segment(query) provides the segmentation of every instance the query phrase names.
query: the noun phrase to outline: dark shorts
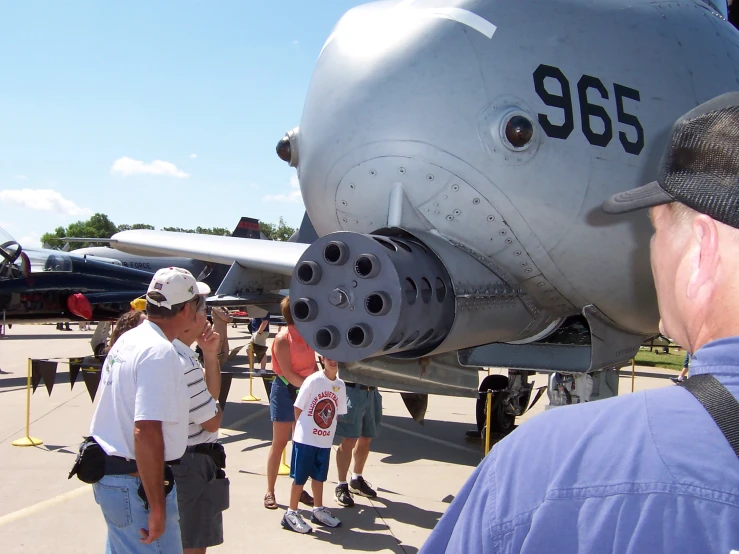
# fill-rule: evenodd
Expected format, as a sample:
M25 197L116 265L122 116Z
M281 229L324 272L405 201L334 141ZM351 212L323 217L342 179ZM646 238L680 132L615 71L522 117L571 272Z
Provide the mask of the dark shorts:
M229 499L229 479L216 479L216 464L210 456L205 454L186 452L182 457L180 463L171 467L175 476L182 542L184 549L205 548L218 545L223 543L223 524L222 511L228 507Z
M286 385L278 375L272 384L270 394L270 417L272 422L294 422L294 403L297 397L297 388Z
M377 389L369 390L347 385L346 389L348 414L338 416L336 433L339 437L357 439L361 437L370 438L375 438L380 435L382 416L382 398Z
M268 348L265 344L264 346L252 343L252 346L254 354L254 361L261 361L265 357L267 353Z
M292 454L290 472L290 477L294 479L294 483L298 485L304 485L309 477L318 482L326 482L328 474L331 448L321 448L304 444L293 442Z

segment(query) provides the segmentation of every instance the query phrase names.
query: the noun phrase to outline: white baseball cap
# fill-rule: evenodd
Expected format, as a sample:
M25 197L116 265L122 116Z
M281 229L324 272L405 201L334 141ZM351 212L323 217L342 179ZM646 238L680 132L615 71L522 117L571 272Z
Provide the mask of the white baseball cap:
M174 305L181 304L190 301L197 295L206 295L210 293L210 288L207 284L197 281L189 271L181 268L171 267L158 270L155 274L148 288L147 294L147 302L152 304L170 309ZM156 301L148 296L149 292L157 292L161 294L165 297L164 301Z

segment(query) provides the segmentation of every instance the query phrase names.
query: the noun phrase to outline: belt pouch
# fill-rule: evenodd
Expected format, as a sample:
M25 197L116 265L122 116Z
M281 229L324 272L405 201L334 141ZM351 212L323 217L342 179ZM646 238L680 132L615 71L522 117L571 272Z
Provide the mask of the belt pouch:
M80 444L79 451L74 464L68 476L69 479L76 474L79 479L84 482L90 484L98 482L105 475L106 465L106 454L100 445L91 437L84 437L85 440Z

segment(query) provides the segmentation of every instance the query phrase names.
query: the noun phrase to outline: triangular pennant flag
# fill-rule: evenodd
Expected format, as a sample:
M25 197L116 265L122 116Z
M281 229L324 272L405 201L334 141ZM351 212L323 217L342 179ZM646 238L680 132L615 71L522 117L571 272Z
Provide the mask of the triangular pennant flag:
M45 384L49 395L51 394L55 381L57 369L57 362L53 361L38 361L38 365L39 371L43 380Z
M32 374L32 389L35 394L35 392L42 379L41 373L37 363L41 360L31 360Z
M101 376L101 371L94 371L82 370L83 379L90 395L92 401L94 402L95 396L100 382Z
M224 412L228 394L232 383L233 373L221 373L221 387L218 400L220 405L221 411Z
M81 367L82 359L80 358L69 358L69 377L72 390L75 383L79 373Z

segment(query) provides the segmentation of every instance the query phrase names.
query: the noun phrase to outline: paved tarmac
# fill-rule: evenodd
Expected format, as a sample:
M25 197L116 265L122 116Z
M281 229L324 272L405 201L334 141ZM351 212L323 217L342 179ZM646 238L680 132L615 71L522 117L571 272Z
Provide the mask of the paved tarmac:
M304 553L350 551L416 553L457 492L483 456L479 443L464 441L464 431L474 427L474 399L431 396L424 427L411 420L398 393L383 391L384 413L382 434L374 443L363 475L380 493L375 501L357 497L354 508L339 508L332 497L336 482L335 453L325 492L326 504L343 522L343 527L333 530L315 529L313 535L301 536L284 530L279 526L283 510L265 511L262 501L265 490L265 463L271 435L267 397L261 379L253 382L257 402L240 402L249 391L249 379L235 378L229 395L221 437L227 452L227 473L231 481L231 506L224 514L225 544L208 550L221 554L264 551L270 553L299 551ZM11 446L12 441L25 436L25 420L27 359L64 358L89 355L92 332L79 332L74 324L71 332L57 331L54 325L15 325L0 342L0 456L4 469L0 482L0 554L50 552L58 554L103 552L105 525L89 485L67 478L82 436L87 434L94 407L80 375L71 388L67 364L60 364L51 396L42 383L31 398L31 436L44 440L42 446L23 448ZM670 385L671 370L638 367L634 390ZM245 325L229 329L231 347L246 344L248 337ZM278 478L277 501L284 509L291 482L287 476ZM631 393L631 370L621 372L620 394ZM519 424L543 411L547 402L546 395L531 412L519 419ZM547 383L543 373L535 378L536 387ZM235 359L237 366L248 364L243 354Z

